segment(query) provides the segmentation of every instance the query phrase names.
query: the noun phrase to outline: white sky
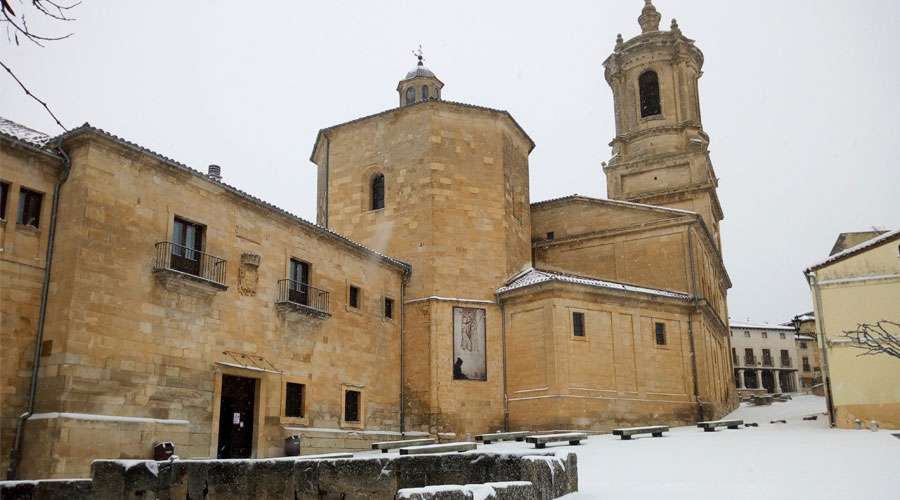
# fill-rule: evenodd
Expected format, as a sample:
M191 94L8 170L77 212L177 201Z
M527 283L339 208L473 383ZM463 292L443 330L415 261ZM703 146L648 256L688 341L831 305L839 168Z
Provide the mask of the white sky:
M0 43L0 56L71 128L86 121L204 171L210 162L222 165L225 181L311 220L315 219L315 170L308 160L317 129L397 106L396 84L416 62L410 51L422 43L428 65L445 83L443 98L508 110L538 144L530 158L532 202L573 193L606 197L601 161L608 160L614 129L611 95L600 65L613 48L616 32L628 38L637 34L642 0L591 1L301 2L84 0L72 24L47 26L43 32L75 31L74 37L40 48ZM722 228L725 261L734 285L728 296L733 319L781 322L812 307L801 269L826 256L839 232L900 225L900 175L895 159L898 142L898 3L889 0L739 1L655 0L665 29L676 16L685 35L696 40L706 59L700 99L725 215ZM25 97L7 74L0 72L0 115L49 133L60 132L40 107Z

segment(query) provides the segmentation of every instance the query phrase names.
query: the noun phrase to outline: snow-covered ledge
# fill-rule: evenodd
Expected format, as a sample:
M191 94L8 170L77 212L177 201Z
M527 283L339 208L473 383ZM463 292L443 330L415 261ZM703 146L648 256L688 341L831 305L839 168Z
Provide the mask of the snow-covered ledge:
M191 423L187 420L175 419L161 419L140 417L108 415L59 412L49 412L45 413L38 413L30 415L29 420L67 419L78 420L116 422L135 423L144 423L170 425L188 425Z

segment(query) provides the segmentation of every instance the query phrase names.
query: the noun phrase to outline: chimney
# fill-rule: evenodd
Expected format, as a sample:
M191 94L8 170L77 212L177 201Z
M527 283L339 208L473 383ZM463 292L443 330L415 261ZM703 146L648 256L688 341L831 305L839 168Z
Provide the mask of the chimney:
M208 166L208 170L207 177L214 181L221 181L222 178L221 173L221 168L219 165L211 164Z

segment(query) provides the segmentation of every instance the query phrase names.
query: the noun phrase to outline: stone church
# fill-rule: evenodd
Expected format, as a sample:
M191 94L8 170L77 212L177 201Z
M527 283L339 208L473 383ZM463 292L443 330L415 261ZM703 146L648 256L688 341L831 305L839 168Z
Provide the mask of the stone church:
M320 130L310 158L318 170L316 223L309 222L223 182L218 166L203 173L88 123L54 138L7 120L0 121L0 243L2 354L0 374L2 464L12 478L85 476L92 458L147 458L168 445L181 457L269 457L287 454L291 436L300 436L302 454L368 448L368 442L431 434L465 439L488 430L608 429L625 424L656 423L684 424L725 414L736 405L728 331L726 296L730 282L721 257L719 224L723 217L700 114L698 85L704 55L676 26L661 32L659 14L649 0L638 18L642 33L626 41L620 36L603 67L614 98L616 134L605 170L609 200L575 195L532 203L529 194L529 154L535 144L508 111L443 100L443 83L422 61L397 84L398 107Z

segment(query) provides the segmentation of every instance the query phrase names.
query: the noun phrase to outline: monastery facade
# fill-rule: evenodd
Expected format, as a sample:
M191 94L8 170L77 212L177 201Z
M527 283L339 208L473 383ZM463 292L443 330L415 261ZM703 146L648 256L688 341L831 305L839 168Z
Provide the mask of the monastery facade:
M268 457L285 455L285 438L301 436L303 454L366 448L370 441L453 432L458 438L500 429L583 429L602 431L625 424L684 424L720 416L736 407L726 297L730 282L722 261L719 224L723 217L700 117L698 83L704 56L673 22L669 31L659 31L660 15L648 0L639 19L642 33L625 42L620 36L604 66L615 104L616 133L605 169L609 200L574 195L532 204L529 194L529 154L535 144L509 112L442 99L444 83L420 62L398 85L399 107L320 130L310 159L318 168L316 223L306 221L222 182L217 166L204 173L88 124L53 138L6 120L0 123L0 176L3 192L0 318L3 351L0 372L2 465L18 478L84 476L93 458L149 458L158 443L172 442L179 457Z

